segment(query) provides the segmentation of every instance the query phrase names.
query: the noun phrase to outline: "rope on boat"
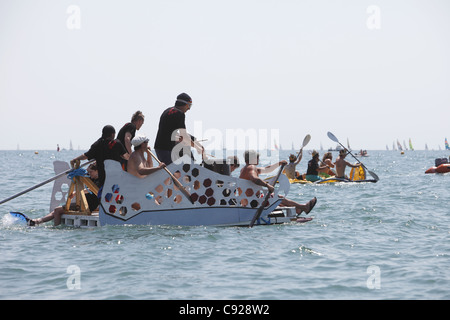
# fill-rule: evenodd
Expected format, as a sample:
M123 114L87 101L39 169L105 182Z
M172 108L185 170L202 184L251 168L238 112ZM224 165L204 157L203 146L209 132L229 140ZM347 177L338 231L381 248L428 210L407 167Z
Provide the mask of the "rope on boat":
M89 176L88 175L87 170L86 170L82 168L77 168L79 169L75 169L68 174L68 178L74 181L74 178L78 176L85 177Z

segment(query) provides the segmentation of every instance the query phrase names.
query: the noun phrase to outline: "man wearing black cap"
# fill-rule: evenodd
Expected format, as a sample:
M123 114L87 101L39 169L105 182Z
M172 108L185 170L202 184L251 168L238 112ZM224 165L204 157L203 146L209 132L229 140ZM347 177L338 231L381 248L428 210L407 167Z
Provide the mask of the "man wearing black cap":
M180 154L172 154L174 150L175 145L184 137L190 138L191 141L188 146L196 147L200 154L204 152L204 148L196 142L194 137L186 133L185 118L185 113L192 107L192 99L187 93L182 93L176 97L177 99L174 106L169 108L164 111L160 118L158 132L155 141L154 148L160 161L168 165L178 158Z
M102 132L102 136L95 142L91 146L89 150L85 153L70 161L72 168L76 162L82 160L90 159L95 159L97 164L99 186L103 186L106 176L105 177L104 160L110 159L120 162L122 158L128 160L129 156L128 152L119 140L114 139L115 135L115 130L113 126L108 125L103 128Z

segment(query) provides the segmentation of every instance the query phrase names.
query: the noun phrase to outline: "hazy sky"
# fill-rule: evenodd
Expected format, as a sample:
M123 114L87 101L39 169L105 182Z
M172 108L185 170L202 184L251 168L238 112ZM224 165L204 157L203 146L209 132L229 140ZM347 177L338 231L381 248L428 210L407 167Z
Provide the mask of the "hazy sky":
M402 142L411 138L416 149L444 147L444 138L450 135L450 1L446 0L340 0L226 0L150 0L0 0L0 149L56 149L56 145L67 148L71 140L75 149L86 149L100 136L103 125L112 124L117 132L136 110L142 110L147 118L141 132L147 134L153 143L161 112L174 103L178 93L187 92L193 99L193 107L187 114L187 129L201 138L222 134L225 138L227 131L267 132L269 144L277 137L284 148L299 147L306 134L311 134L310 148L336 146L326 135L329 130L344 143L349 139L352 148L384 149L398 139Z

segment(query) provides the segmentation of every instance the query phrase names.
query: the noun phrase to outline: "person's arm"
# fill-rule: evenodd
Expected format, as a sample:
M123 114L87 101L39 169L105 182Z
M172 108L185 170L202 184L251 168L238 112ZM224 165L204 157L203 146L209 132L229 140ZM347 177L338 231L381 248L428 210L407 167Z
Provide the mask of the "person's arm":
M161 162L158 167L154 167L148 168L144 167L142 164L138 166L137 172L141 175L149 175L167 166L165 164Z
M124 140L125 146L126 149L129 154L133 153L132 152L132 148L131 150L132 145L131 143L132 137L131 133L127 131L125 134Z
M271 194L274 190L274 187L272 186L267 182L261 179L257 174L256 170L259 170L257 169L251 169L249 172L250 182L251 180L254 184L268 188L268 189Z
M151 153L151 149L149 146L146 151L147 155L147 161L146 159L147 164L147 168L148 166L149 168L153 167L153 161Z
M70 163L71 167L73 168L76 162L78 162L82 160L86 160L89 158L84 154L81 155L71 160Z
M282 160L277 163L264 167L260 168L257 169L260 174L270 173L271 172L275 170L275 169L283 164L287 165L287 161L286 160Z
M362 165L360 164L362 163L352 164L350 163L346 161L346 165L351 167L356 168Z
M295 161L295 165L298 165L302 159L303 152L302 154L303 150L304 149L302 149L299 154L296 163Z
M334 168L335 166L335 165L330 159L326 159L325 164L329 166L329 168Z

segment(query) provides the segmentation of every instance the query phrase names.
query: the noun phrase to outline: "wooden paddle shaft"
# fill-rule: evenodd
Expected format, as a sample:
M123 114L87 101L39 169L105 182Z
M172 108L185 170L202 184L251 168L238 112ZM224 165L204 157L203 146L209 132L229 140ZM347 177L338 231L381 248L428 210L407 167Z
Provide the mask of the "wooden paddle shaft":
M265 206L265 205L269 198L271 194L272 193L268 192L264 200L253 217L249 226L251 229L258 218L259 218ZM284 168L285 164L282 164L280 169L274 181L275 181L274 184L275 185L279 178Z
M188 199L192 204L194 204L193 199L192 201L191 195L184 187L179 181L167 168L168 167L164 167L164 169L169 175L177 186L181 191ZM150 149L149 147L148 150L151 156L160 164L162 163L153 153Z

